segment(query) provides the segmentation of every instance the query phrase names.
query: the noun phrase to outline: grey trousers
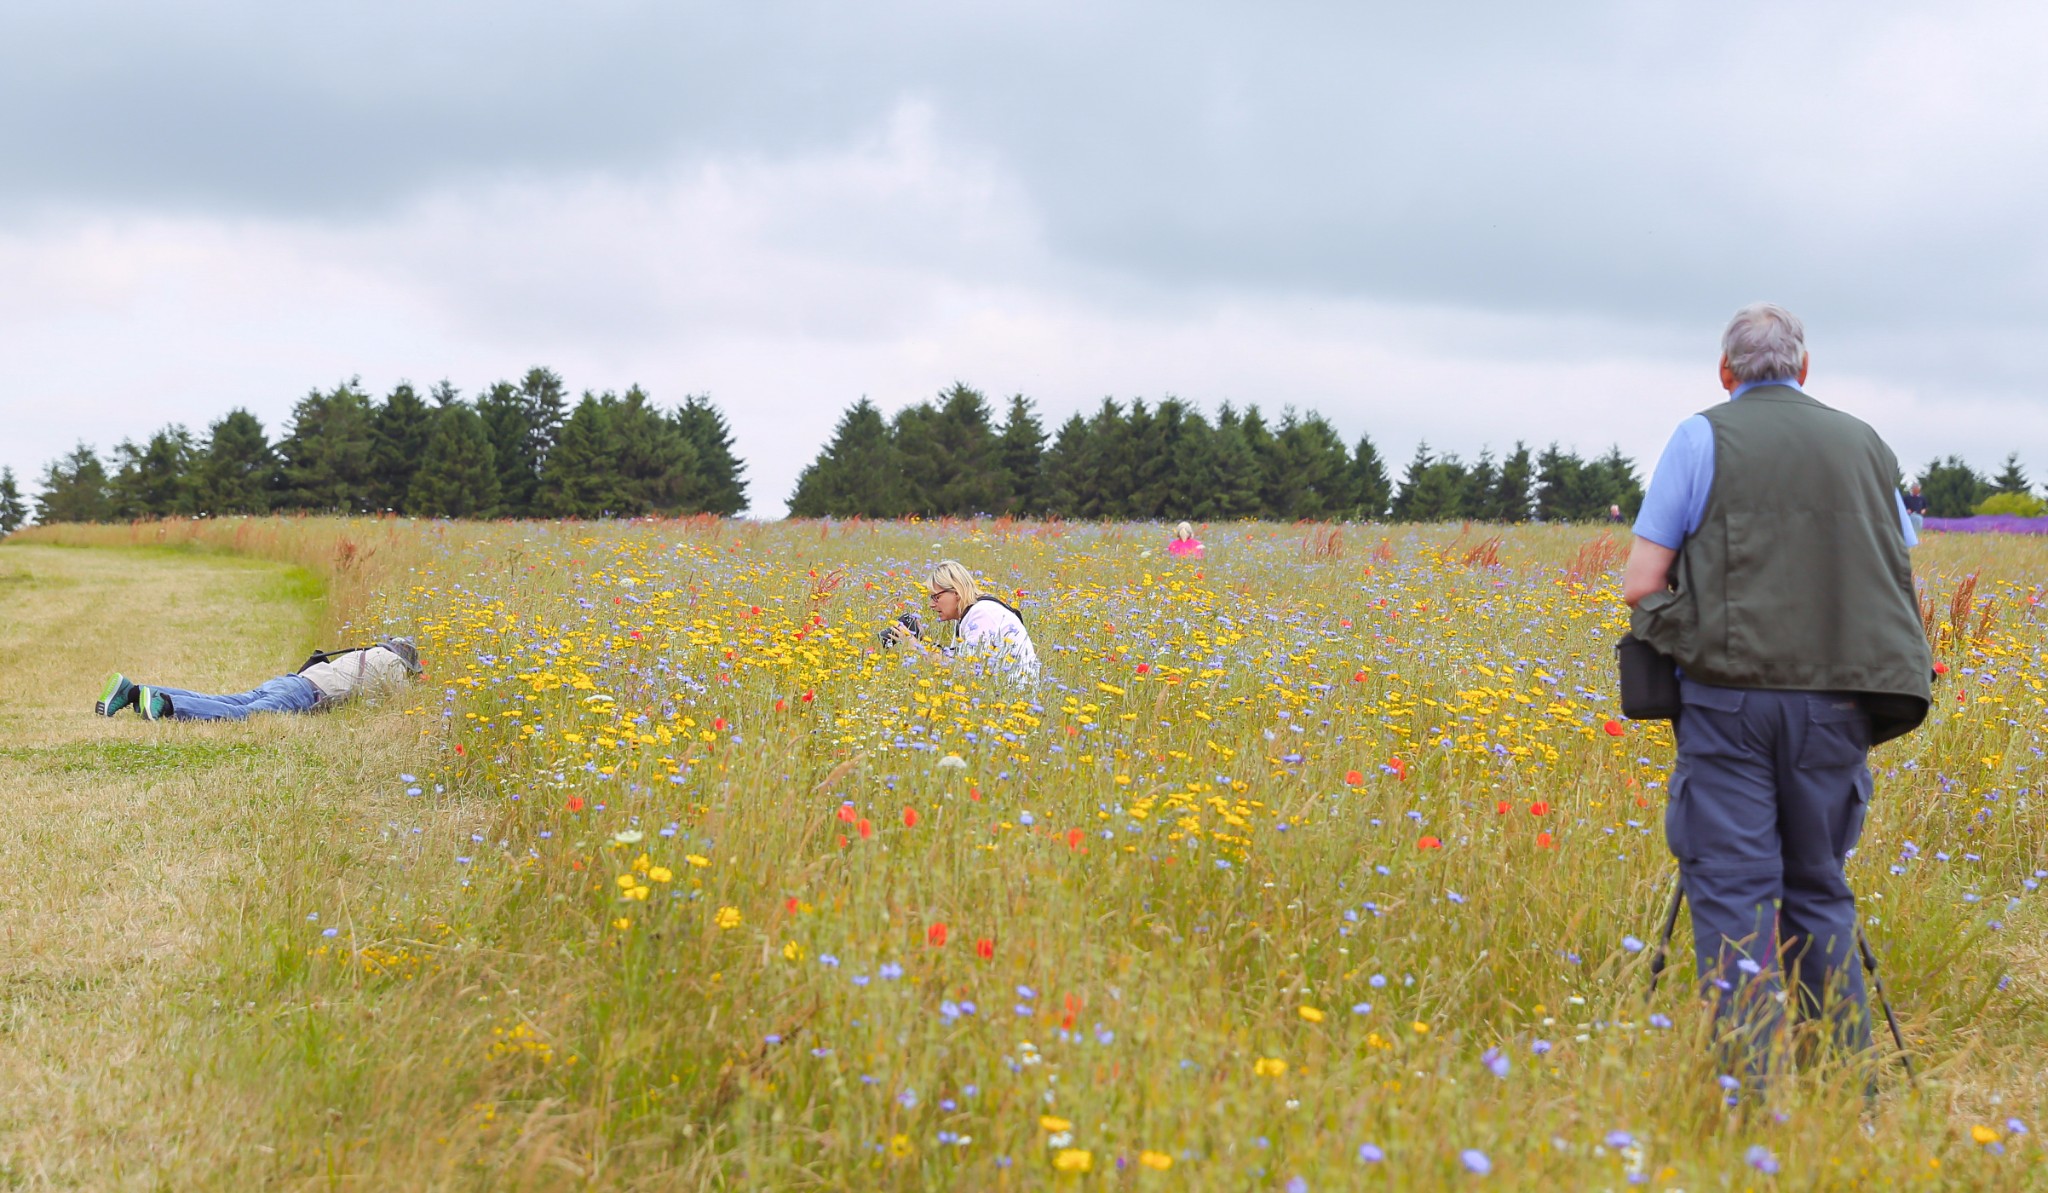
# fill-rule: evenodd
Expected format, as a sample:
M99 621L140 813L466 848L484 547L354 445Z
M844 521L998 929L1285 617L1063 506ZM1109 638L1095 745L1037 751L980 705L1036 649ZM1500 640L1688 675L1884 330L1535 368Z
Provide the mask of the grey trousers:
M1784 1023L1786 971L1790 969L1803 1017L1827 1013L1839 1045L1857 1052L1870 1046L1870 1026L1856 934L1856 905L1843 873L1844 858L1860 837L1873 784L1868 768L1869 720L1852 695L1838 693L1719 688L1684 680L1666 825L1667 842L1677 861L1695 932L1696 956L1703 984L1726 1030L1736 1030L1751 1053L1751 1064L1763 1063Z

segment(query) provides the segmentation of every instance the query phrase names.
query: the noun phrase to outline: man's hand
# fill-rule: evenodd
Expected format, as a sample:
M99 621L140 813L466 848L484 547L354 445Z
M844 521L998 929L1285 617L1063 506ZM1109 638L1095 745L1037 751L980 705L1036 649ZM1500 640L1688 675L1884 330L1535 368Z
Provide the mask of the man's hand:
M1628 606L1633 607L1644 597L1667 588L1669 572L1678 552L1637 535L1633 542L1623 575L1623 596Z

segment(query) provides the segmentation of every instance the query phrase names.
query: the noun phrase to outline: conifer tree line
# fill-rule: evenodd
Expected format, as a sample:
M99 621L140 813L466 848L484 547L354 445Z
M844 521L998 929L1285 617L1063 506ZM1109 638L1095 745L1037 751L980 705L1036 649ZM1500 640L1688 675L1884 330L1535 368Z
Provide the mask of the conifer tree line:
M353 379L328 391L312 390L293 407L284 435L273 444L260 421L244 409L232 410L197 436L181 425L167 425L141 443L123 439L105 462L84 443L48 465L34 504L37 521L127 521L139 518L302 511L336 513L382 512L456 518L735 514L747 507L744 466L734 453L729 427L718 407L695 395L664 411L637 385L620 394L584 392L573 405L559 375L536 367L517 382L497 382L469 401L445 380L422 395L403 381L379 401ZM0 515L22 503L11 471L0 479Z
M1603 519L1615 505L1632 517L1643 493L1632 461L1616 448L1590 462L1554 444L1537 453L1519 442L1502 458L1484 450L1472 462L1422 446L1396 479L1368 434L1349 446L1325 417L1287 409L1273 422L1254 404L1240 410L1225 402L1211 418L1178 398L1124 403L1106 397L1090 415L1077 414L1048 434L1028 397L1012 396L1000 422L982 393L958 383L932 401L911 405L888 419L865 397L847 408L819 456L802 472L789 502L791 517L973 516L981 514L1100 519L1402 520L1575 521Z

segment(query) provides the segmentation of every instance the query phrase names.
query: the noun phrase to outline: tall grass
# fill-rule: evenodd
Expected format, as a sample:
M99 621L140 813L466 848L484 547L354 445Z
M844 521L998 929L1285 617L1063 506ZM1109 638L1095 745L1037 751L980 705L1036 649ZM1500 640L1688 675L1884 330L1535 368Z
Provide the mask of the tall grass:
M279 830L263 847L266 890L211 947L223 1003L251 1009L191 1054L265 1107L265 1155L219 1157L221 1176L449 1187L1041 1187L1061 1182L1203 1187L1425 1187L1474 1180L1525 1187L2038 1186L2044 1081L2043 812L2033 778L2044 699L2039 543L1937 540L1918 554L1948 675L1929 726L1874 756L1879 793L1851 874L1923 1080L1908 1090L1887 1063L1874 1102L1853 1066L1798 1069L1759 1103L1728 1103L1685 963L1646 1006L1644 968L1671 871L1660 829L1669 733L1617 720L1609 646L1624 625L1613 541L1569 528L1212 528L1206 561L1169 561L1160 527L1006 524L433 524L280 520L32 532L74 544L161 540L323 566L353 629L398 625L419 634L430 675L405 715L421 734L416 770L351 777L380 801L346 836ZM874 631L922 598L925 567L958 556L1024 612L1047 672L1036 688L875 648ZM1956 585L1976 576L1968 625L1952 625Z

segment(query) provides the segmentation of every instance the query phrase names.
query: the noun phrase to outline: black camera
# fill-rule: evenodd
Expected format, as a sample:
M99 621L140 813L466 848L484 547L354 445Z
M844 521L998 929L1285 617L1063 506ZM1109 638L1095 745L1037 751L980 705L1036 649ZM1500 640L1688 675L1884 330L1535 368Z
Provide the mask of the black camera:
M893 647L905 633L912 638L922 638L922 623L918 614L913 611L900 614L892 624L879 633L880 644L884 647Z

